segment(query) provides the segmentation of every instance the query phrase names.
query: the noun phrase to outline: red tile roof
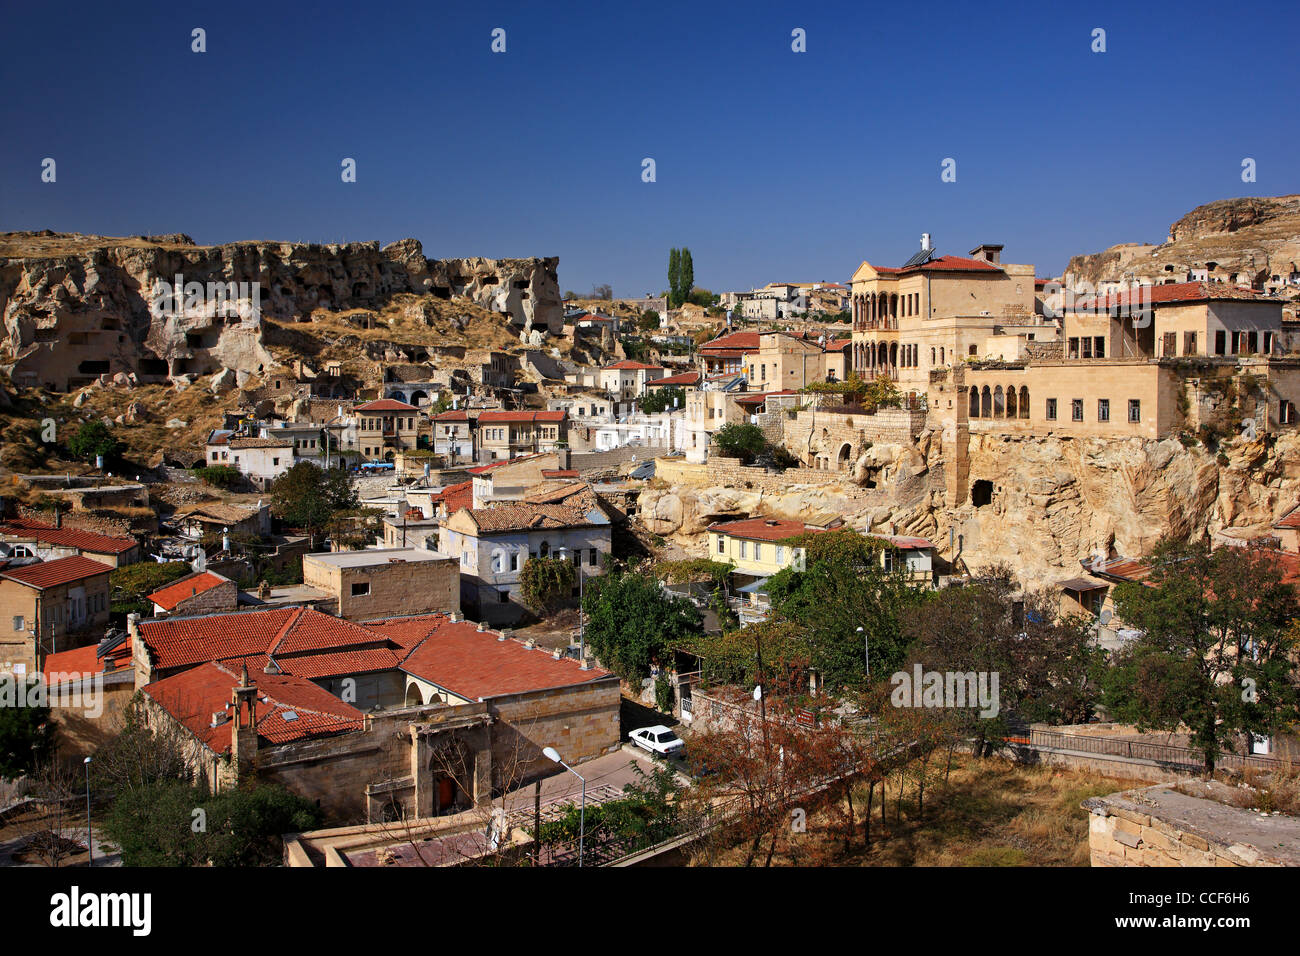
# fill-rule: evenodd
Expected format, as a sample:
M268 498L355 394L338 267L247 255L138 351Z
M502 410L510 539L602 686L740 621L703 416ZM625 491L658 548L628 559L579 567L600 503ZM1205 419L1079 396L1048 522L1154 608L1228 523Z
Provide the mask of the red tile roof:
M108 565L77 555L8 569L0 573L0 577L13 580L33 588L44 589L85 579L101 574L106 575L112 570Z
M648 388L667 386L682 386L699 384L700 376L700 372L688 372L652 380L646 384Z
M1271 301L1259 295L1252 290L1218 283L1188 282L1144 286L1115 293L1105 296L1091 296L1077 299L1066 305L1066 311L1078 311L1107 310L1113 307L1143 306L1148 303L1154 305L1176 303L1185 303L1212 300Z
M209 571L204 571L196 574L188 575L148 595L148 600L164 610L170 611L183 601L198 594L203 593L228 582L227 578Z
M544 478L552 479L557 478L576 478L580 477L580 471L573 469L544 469L540 472Z
M411 412L418 411L417 407L409 404L392 399L382 399L358 405L354 408L354 412Z
M275 744L365 729L364 714L305 678L286 675L268 674L250 669L249 678L257 687L255 713L257 734L260 739ZM233 721L224 718L216 727L212 726L213 714L230 715L227 706L240 679L240 669L216 663L207 663L145 686L143 692L157 702L214 753L223 755L230 749Z
M641 363L631 360L626 359L613 364L603 367L607 370L652 370L661 369L664 367Z
M538 411L528 412L506 411L486 411L481 414L478 420L480 424L542 422L547 423L564 421L567 413L563 411Z
M986 261L956 256L939 256L924 263L914 266L899 269L900 274L921 271L957 271L980 272L1004 272L1001 266Z
M443 615L433 615L427 618L430 628L426 637L412 650L402 665L402 670L468 700L474 700L586 683L610 677L609 672L596 668L583 670L579 662L569 658L554 659L549 650L527 647L516 639L499 640L500 634L491 630L480 632L475 624L468 622L453 623ZM374 627L383 631L383 624Z
M1275 528L1285 528L1300 529L1300 507L1299 505L1272 526Z
M136 546L137 542L131 537L109 536L73 528L56 528L43 522L26 519L14 519L0 523L0 534L31 537L40 542L47 542L53 545L106 554L121 554Z
M792 520L759 517L711 524L707 529L708 531L750 540L769 541L782 541L802 534L821 532L824 528Z
M432 421L441 422L468 422L469 418L467 410L462 409L457 410L449 410L432 416Z
M97 645L92 644L84 647L52 653L46 656L42 670L48 685L57 685L56 675L65 675L68 680L77 680L71 675L91 675L105 673L105 662L112 662L115 671L132 665L132 639L128 636L124 641L107 654L101 657Z
M434 505L445 504L448 516L463 508L473 508L473 479L446 487L438 494L432 497L430 502Z
M711 353L722 348L723 350L738 349L744 351L756 351L760 346L760 332L733 332L714 339L700 346L698 351Z

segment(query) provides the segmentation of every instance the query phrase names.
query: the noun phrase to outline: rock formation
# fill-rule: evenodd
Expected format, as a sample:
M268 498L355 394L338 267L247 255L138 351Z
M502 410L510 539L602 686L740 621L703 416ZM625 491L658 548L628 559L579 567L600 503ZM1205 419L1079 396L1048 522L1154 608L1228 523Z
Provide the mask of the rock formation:
M0 306L4 335L0 343L0 366L18 385L36 385L66 391L121 372L146 382L178 381L233 370L239 383L272 363L259 318L305 322L314 311L381 308L399 293L464 298L501 315L515 328L562 333L563 314L556 271L558 259L425 259L419 241L407 238L380 249L379 243L319 244L249 242L199 247L185 235L116 239L45 232L0 234ZM174 285L179 275L186 287L172 299L159 297L160 283ZM191 282L202 294L190 296Z
M1210 276L1245 285L1281 284L1294 273L1300 263L1300 194L1280 197L1252 197L1214 201L1195 208L1170 226L1167 241L1161 245L1134 243L1117 244L1100 253L1072 256L1065 270L1066 285L1084 281L1096 287L1100 282L1149 279L1159 283L1171 277L1182 280L1184 271L1206 268Z

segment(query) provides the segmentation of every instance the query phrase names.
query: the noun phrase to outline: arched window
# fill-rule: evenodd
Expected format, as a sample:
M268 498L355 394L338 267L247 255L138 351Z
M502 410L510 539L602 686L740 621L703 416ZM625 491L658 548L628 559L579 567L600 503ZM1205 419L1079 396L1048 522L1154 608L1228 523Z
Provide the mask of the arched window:
M993 392L993 408L992 413L993 417L1002 417L1005 412L1005 402L1004 393L1002 387L998 385Z
M978 388L972 387L969 390L969 418L978 418L980 415L979 396Z
M1017 417L1017 392L1014 386L1007 388L1006 396L1007 406L1006 413L1008 418L1013 418Z
M981 417L987 418L992 416L993 412L992 399L992 394L988 386L983 387L981 399Z
M944 347L940 347L939 352L939 361L941 365L946 364L945 351Z
M1020 390L1019 417L1027 420L1030 416L1030 400L1028 386L1022 386Z
M936 359L937 351L933 346L931 349L931 365L936 365Z

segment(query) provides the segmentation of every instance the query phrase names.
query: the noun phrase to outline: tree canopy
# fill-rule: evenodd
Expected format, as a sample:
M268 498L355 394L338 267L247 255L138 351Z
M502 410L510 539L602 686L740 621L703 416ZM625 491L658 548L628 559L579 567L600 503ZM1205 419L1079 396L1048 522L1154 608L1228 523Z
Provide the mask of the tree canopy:
M288 525L313 531L324 527L335 514L356 509L358 505L358 495L344 469L322 469L308 462L300 461L274 481L271 487L271 511Z
M698 610L687 600L666 595L653 575L635 570L613 570L588 582L583 603L586 642L604 665L625 680L638 681L649 676L652 662L665 662L670 648L685 641L699 630L701 619Z

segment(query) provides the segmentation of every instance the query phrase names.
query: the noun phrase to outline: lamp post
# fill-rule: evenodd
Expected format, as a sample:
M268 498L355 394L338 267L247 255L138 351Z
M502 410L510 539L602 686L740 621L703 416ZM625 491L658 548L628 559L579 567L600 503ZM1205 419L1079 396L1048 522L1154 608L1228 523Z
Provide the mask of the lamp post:
M580 808L579 861L579 867L583 867L584 855L585 827L585 792L586 782L584 777L563 761L558 752L552 747L545 747L543 753L546 757L554 762L559 764L571 773L578 777L582 784L582 792Z
M869 648L863 627L859 625L856 630L858 634L862 636L863 641L866 671L866 676L869 676Z
M93 867L93 835L91 827L90 780L89 774L91 761L91 756L86 756L83 762L85 767L86 781L86 802L87 824L87 843L89 858L88 866Z

